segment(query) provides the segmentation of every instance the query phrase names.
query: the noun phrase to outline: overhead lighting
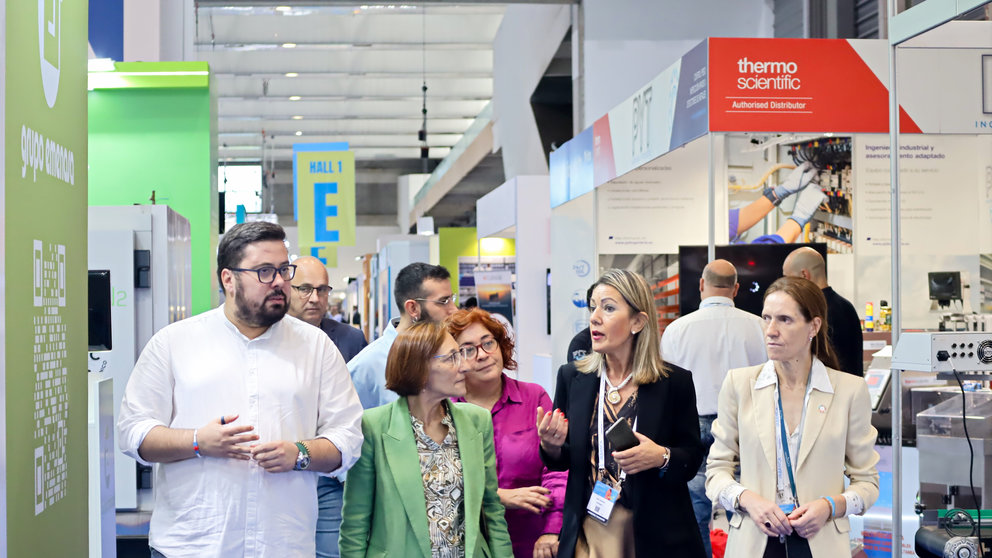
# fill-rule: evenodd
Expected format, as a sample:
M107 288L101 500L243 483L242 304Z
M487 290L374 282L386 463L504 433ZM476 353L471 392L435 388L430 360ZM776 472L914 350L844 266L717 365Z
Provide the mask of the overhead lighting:
M303 134L303 132L301 131L296 131L295 134L297 136L302 136Z
M284 48L296 48L297 44L295 43L285 43L281 45Z
M281 12L287 12L292 10L293 9L289 6L277 6L274 10Z
M290 96L289 99L291 101L297 101L301 99L301 97L300 96L296 96L294 95L295 96Z
M111 72L115 70L114 60L108 58L94 58L88 60L88 72Z
M292 116L292 119L297 120L302 120L303 118L303 116L299 115L296 115Z
M285 75L285 77L293 78L298 77L299 74L296 72L287 72Z

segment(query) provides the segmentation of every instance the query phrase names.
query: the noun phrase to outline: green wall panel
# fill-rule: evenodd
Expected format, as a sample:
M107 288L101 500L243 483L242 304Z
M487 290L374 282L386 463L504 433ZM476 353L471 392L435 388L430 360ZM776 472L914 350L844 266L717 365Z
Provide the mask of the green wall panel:
M149 204L154 190L156 203L168 205L189 220L192 240L192 312L196 314L214 307L217 288L214 270L218 227L216 169L216 146L213 133L215 104L207 88L134 89L97 89L89 92L90 205L118 205Z
M3 315L4 323L3 354L4 462L0 464L6 497L0 517L4 518L0 549L7 556L80 556L88 549L87 402L87 119L86 106L87 0L38 1L0 1L5 17L3 78L4 148L2 197L3 217Z
M457 294L459 290L458 271L458 257L479 257L479 246L476 228L472 227L442 227L438 229L439 243L439 264L447 269L452 275L452 289ZM482 256L515 256L515 241L511 239L501 239L503 241L499 249L488 251L484 250ZM459 304L463 302L459 300Z

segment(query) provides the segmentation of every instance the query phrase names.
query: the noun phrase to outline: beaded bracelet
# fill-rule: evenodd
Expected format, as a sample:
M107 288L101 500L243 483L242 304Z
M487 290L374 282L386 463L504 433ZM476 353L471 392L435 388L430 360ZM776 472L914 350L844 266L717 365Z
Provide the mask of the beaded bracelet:
M193 450L197 458L201 458L202 456L200 452L200 448L197 441L197 429L194 429L193 436Z

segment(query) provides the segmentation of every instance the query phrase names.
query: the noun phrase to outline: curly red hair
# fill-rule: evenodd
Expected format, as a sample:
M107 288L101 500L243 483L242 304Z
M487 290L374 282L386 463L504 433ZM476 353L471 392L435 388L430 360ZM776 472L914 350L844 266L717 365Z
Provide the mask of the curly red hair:
M458 336L472 325L478 323L488 330L498 344L501 354L504 368L510 370L517 370L517 364L513 357L514 342L508 334L503 324L492 317L490 313L479 308L458 310L446 319L445 324L450 334L457 340Z

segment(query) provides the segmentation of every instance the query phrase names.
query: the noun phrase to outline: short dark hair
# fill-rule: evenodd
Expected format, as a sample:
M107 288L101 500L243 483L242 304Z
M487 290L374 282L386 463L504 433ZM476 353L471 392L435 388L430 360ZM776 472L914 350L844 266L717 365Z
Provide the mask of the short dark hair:
M246 247L257 242L274 240L279 241L285 241L285 232L280 225L263 221L254 221L237 224L230 228L223 236L218 246L217 259L217 276L222 292L226 292L223 286L221 275L223 270L239 266L243 258Z
M450 274L445 267L420 262L416 262L403 267L397 275L394 290L394 295L396 304L401 313L404 312L404 304L406 300L425 297L423 286L424 281L428 279L439 280L445 280L450 279Z
M398 334L391 347L387 359L385 374L386 387L401 396L417 395L426 386L430 370L431 359L440 348L449 332L442 323L424 321L416 323Z

